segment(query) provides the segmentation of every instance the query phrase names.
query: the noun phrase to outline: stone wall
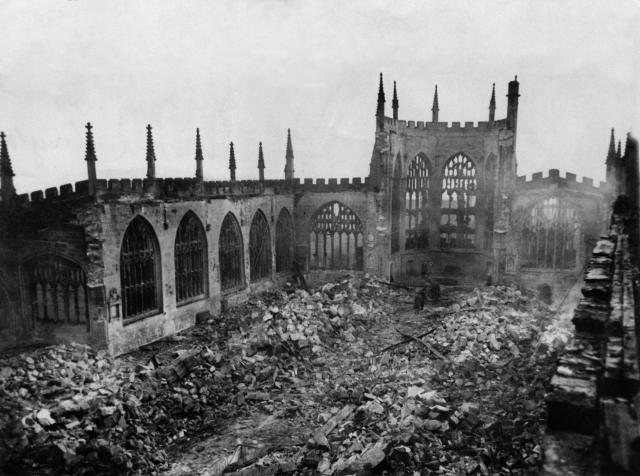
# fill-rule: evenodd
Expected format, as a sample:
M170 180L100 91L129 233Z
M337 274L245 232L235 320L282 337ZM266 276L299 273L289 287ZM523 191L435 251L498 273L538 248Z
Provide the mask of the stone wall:
M535 173L528 182L523 175L517 178L517 191L514 195L512 218L512 231L508 254L513 260L513 266L509 274L518 283L532 290L536 290L545 285L551 286L554 301L561 299L577 281L581 276L585 265L600 234L605 231L609 208L606 204L608 197L608 189L605 183L595 186L592 179L584 177L581 182L576 180L576 175L568 172L563 178L558 169L551 169L545 177L542 172ZM581 232L575 265L571 268L529 268L524 265L521 255L521 249L524 244L522 232L532 208L550 198L556 198L565 206L571 207L577 211Z
M382 245L385 235L384 230L377 231L376 222L376 205L374 195L366 191L363 186L358 190L326 191L314 189L309 191L305 190L300 192L296 191L295 199L294 218L296 233L296 257L300 263L305 263L304 269L309 270L309 224L315 212L324 205L336 201L346 205L358 216L364 227L364 270L369 273L384 275L384 265L379 258L380 252L378 248Z
M575 311L573 320L576 332L572 343L560 359L556 373L551 382L551 390L547 398L549 438L553 440L558 432L582 434L590 436L602 455L603 473L620 470L635 474L640 473L640 376L638 356L638 268L632 257L632 248L638 244L629 242L629 232L638 227L637 211L614 212L609 232L598 241L585 269L582 297Z

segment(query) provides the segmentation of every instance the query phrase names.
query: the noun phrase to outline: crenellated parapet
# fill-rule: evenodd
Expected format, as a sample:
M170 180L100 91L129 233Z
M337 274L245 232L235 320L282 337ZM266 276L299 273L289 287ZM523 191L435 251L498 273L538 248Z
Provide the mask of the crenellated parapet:
M363 179L359 177L352 178L327 178L329 179L320 178L314 179L310 178L306 178L301 182L297 178L295 187L296 191L311 192L330 192L353 191L362 191L367 188L369 181L368 177Z
M559 169L550 169L545 177L542 172L537 172L532 174L531 178L527 181L527 176L517 176L516 183L519 190L527 190L547 187L550 185L557 184L558 188L566 188L574 190L595 192L602 193L606 192L606 182L601 181L598 185L594 184L593 179L588 177L582 177L582 181L577 181L577 175L573 173L567 172L561 177Z
M98 179L95 183L95 193L91 192L90 181L86 180L45 189L19 195L15 198L17 204L27 204L31 203L84 201L89 200L103 201L116 200L120 198L137 196L141 198L152 199L182 199L205 198L221 198L229 196L245 196L262 194L268 189L272 189L275 194L291 193L293 183L283 180L266 180L262 182L255 180L231 181L201 181L195 178L177 178L133 179Z
M502 119L494 121L480 121L450 122L432 122L428 121L396 120L385 116L384 123L387 129L400 133L409 130L436 131L446 131L473 132L484 132L494 130L507 129L507 119Z
M89 180L75 182L19 195L15 198L17 204L34 204L55 203L93 200L100 202L129 198L169 200L254 196L270 191L275 194L288 194L294 191L301 192L332 192L365 190L368 185L368 178L356 177L352 178L311 178L287 180L273 180L203 181L193 178L119 179L96 179L95 184L95 193L92 193Z

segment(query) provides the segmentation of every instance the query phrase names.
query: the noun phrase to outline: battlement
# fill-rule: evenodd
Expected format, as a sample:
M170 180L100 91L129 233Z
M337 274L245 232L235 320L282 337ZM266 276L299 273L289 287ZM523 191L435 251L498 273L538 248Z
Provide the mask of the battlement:
M16 196L16 201L22 204L48 202L64 202L83 201L94 197L99 201L107 201L129 196L138 196L146 198L173 199L201 197L208 198L214 197L255 195L264 193L265 189L270 188L276 193L287 193L291 191L292 184L284 180L266 180L262 182L256 180L232 181L199 181L193 178L126 179L98 179L95 183L95 190L91 190L91 185L88 180L80 181L73 184L64 184L59 187L50 187L43 191L38 190Z
M483 131L506 128L506 119L502 119L491 122L485 121L467 121L463 123L459 122L440 122L395 120L385 116L385 126L387 126L392 130L415 129L423 130L442 131Z
M368 177L363 180L362 178L358 177L352 178L331 178L327 179L321 178L314 179L310 178L305 178L302 182L296 185L296 190L300 191L317 192L325 192L363 190L368 186Z
M577 181L577 177L575 173L566 172L564 177L561 177L559 169L550 169L547 176L543 176L543 172L537 172L532 174L531 179L527 180L527 176L518 176L516 182L518 186L527 189L549 186L551 184L558 184L558 187L565 188L570 188L580 190L585 190L596 191L602 193L606 192L607 182L601 181L598 185L594 185L593 179L588 177L583 177L581 182Z
M102 201L116 200L121 198L137 196L148 199L166 199L221 198L231 196L237 197L259 195L270 189L276 194L292 193L294 189L300 191L319 191L323 192L355 190L363 190L368 184L368 178L322 178L287 181L283 179L261 181L256 180L226 181L199 181L193 178L123 179L98 179L95 183L95 191L91 191L91 183L87 180L71 183L18 195L15 202L22 204L52 202L56 203L93 200Z

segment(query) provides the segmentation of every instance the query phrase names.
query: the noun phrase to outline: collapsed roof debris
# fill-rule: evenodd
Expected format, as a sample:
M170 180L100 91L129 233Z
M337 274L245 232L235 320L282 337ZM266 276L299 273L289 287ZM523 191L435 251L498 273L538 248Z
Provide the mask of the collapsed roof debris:
M250 302L189 331L115 360L80 344L53 346L0 359L1 458L4 472L18 475L37 470L58 474L276 474L360 474L373 468L406 475L421 468L433 474L534 474L540 465L545 386L554 371L555 347L563 343L562 333L547 327L551 314L547 307L517 289L500 285L467 292L445 292L440 301L429 301L422 312L412 310L413 294L365 276L329 283L309 293L291 288L254 297Z

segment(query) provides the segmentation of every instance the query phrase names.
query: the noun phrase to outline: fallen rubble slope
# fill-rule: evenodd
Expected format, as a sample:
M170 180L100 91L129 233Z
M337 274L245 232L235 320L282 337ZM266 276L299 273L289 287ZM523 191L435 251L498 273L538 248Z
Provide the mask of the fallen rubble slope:
M327 284L310 295L304 291L267 293L169 342L159 343L116 361L82 346L54 346L0 361L0 399L3 434L0 457L8 474L155 474L164 471L170 474L264 474L304 472L312 474L349 474L374 468L402 474L421 468L434 474L521 474L537 472L542 455L543 393L554 368L554 355L540 339L551 315L547 309L514 288L496 287L448 295L449 301L433 304L417 315L411 308L412 295L367 277Z

